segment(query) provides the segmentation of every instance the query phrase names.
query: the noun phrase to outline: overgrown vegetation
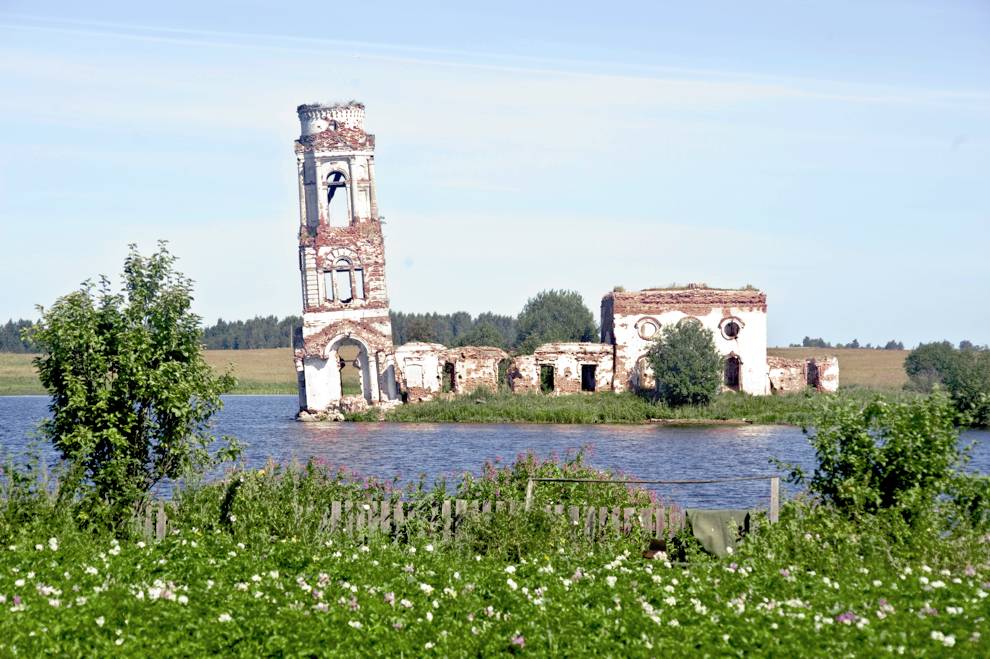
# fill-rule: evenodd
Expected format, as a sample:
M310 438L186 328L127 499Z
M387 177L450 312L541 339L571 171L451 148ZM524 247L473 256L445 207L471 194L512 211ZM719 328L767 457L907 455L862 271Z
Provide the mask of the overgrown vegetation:
M687 405L672 407L649 397L627 392L621 393L604 392L557 395L546 395L534 393L518 394L503 391L496 393L482 389L469 394L398 407L385 413L384 420L398 422L425 422L606 424L643 423L653 421L672 423L724 422L741 423L807 425L826 399L839 398L864 406L880 394L866 389L841 390L836 395L811 392L774 396L755 396L734 392L718 393L708 405ZM351 421L381 421L377 410L348 416ZM886 396L891 400L911 400L921 395L913 392L895 392Z
M700 322L683 322L665 327L649 349L648 357L656 384L656 396L669 406L693 405L698 406L708 405L718 393L722 382L722 375L726 360L716 349L711 330L704 328ZM741 376L737 370L735 375L737 387Z
M133 245L124 265L121 292L114 292L108 279L102 278L98 288L87 281L79 290L59 298L50 309L40 309L42 319L30 329L30 337L42 353L34 360L42 383L51 396L50 417L41 422L41 434L51 441L68 465L58 492L59 503L70 506L82 521L120 526L160 480L202 470L231 454L232 444L211 452L214 441L206 424L221 405L220 395L234 386L230 375L215 375L202 356L199 341L199 317L191 312L192 282L174 270L175 259L161 243L158 253L143 258Z
M947 342L921 344L905 358L904 368L910 380L905 388L926 393L943 387L951 396L958 410L967 417L967 422L984 426L990 425L990 350L970 345L958 350Z
M324 525L327 502L404 498L428 509L443 495L521 500L526 479L537 474L618 477L586 466L581 455L544 461L525 454L509 465L485 464L478 475L430 489L419 483L406 490L321 463L230 472L223 482L185 485L176 500L172 532L158 543L124 528L117 532L86 530L46 495L36 473L8 467L0 478L0 503L0 526L0 654L293 654L323 654L331 637L334 655L485 655L499 653L647 656L665 654L824 656L905 654L987 656L990 643L982 628L990 609L990 579L986 479L960 475L951 405L938 396L905 404L856 408L835 398L818 412L812 438L820 461L806 496L785 505L778 525L759 524L728 559L717 560L668 537L668 546L687 546L682 564L641 558L643 537L613 533L591 542L567 522L538 510L496 513L471 519L448 540L424 527L396 537L373 530L349 538ZM645 505L645 493L617 484L600 488L546 484L537 489L538 503L587 502L604 505ZM946 483L968 481L968 497Z

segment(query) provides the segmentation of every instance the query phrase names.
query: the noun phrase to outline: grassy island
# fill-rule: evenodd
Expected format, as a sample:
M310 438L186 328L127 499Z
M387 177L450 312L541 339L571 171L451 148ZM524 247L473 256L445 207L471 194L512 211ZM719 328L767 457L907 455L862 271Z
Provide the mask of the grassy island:
M912 399L916 394L889 392L885 394L865 389L846 389L837 394L810 393L775 396L754 396L736 393L720 393L711 404L671 407L632 393L599 393L558 395L495 393L481 390L471 394L398 407L385 413L384 420L398 422L547 423L570 424L629 424L650 423L683 424L706 423L805 424L826 400L838 399L865 402L882 395L895 399ZM376 410L348 416L351 421L377 421L382 418Z

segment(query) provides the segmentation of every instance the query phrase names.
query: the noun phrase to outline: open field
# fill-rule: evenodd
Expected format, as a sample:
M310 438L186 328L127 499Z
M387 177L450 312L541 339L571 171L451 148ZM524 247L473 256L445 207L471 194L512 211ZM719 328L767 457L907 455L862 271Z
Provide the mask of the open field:
M205 350L207 360L219 371L231 367L238 380L238 385L234 393L296 394L296 378L291 349L286 348L247 350ZM790 358L798 358L815 355L834 354L839 357L841 386L871 388L889 390L900 389L906 381L902 364L909 351L852 349L770 348L768 354ZM32 355L22 354L0 353L0 395L37 394L44 393L31 364ZM344 370L345 390L349 393L357 393L357 371L349 364Z
M297 392L296 375L291 348L273 349L239 350L206 350L205 355L207 360L218 372L230 368L239 381L234 393L247 394L293 394ZM0 353L0 395L44 394L43 389L38 379L31 361L35 355L26 354ZM357 371L349 364L343 372L345 393L358 393Z
M840 349L799 348L769 348L767 354L791 359L820 355L834 355L838 357L840 370L840 387L862 387L888 390L901 389L907 381L903 366L904 360L911 351L903 350Z

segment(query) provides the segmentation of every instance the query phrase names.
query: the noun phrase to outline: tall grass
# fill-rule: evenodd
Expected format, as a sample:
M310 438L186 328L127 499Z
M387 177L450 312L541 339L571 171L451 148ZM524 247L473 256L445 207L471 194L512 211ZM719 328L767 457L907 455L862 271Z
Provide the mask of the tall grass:
M386 413L385 420L395 422L549 423L554 424L620 424L653 422L690 423L703 421L802 425L807 423L825 399L839 397L865 403L881 394L865 389L849 389L836 394L806 393L776 396L752 396L740 393L725 393L718 395L710 405L670 407L632 393L617 393L605 392L551 396L540 394L517 394L480 390L467 395L398 407ZM373 411L348 417L353 421L379 421L377 413ZM887 397L911 397L908 393L887 393Z

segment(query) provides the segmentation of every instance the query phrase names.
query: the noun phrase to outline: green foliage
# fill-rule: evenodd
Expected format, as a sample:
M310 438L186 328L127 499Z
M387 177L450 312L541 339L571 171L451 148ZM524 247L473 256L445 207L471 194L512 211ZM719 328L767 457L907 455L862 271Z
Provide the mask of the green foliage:
M866 528L822 511L784 509L781 522L744 542L732 559L678 565L639 559L641 547L610 537L595 545L536 542L557 533L544 515L496 515L486 528L470 535L485 552L473 552L473 541L445 545L424 537L401 544L378 538L352 540L339 536L318 544L290 535L262 542L246 542L227 533L187 527L159 542L116 540L105 535L30 533L0 547L0 592L5 598L0 619L0 654L5 656L232 655L269 656L424 656L492 656L514 652L539 656L885 656L889 654L988 656L990 645L986 632L988 567L985 545L971 541L966 547L927 536L934 544L917 556L883 550L881 522Z
M806 484L812 496L850 518L889 511L916 526L919 520L928 520L936 509L940 509L941 528L950 525L980 523L978 510L985 500L985 485L959 470L968 458L964 450L960 450L956 410L947 396L937 393L929 397L902 403L891 403L879 397L863 407L840 401L829 401L814 421L809 437L816 454L817 465L810 479L798 468L792 470L791 481Z
M643 423L651 421L675 424L703 424L707 421L720 422L800 425L810 423L819 406L826 400L837 398L862 407L876 396L875 392L862 389L844 389L835 395L809 392L775 396L754 396L738 392L720 392L709 404L671 406L628 392L621 393L601 392L547 396L533 393L517 394L502 390L497 393L482 390L454 397L398 407L385 413L385 420L395 422L426 422L517 423L616 424ZM349 421L377 422L381 420L377 410L346 416ZM921 396L910 391L886 395L888 400L912 400Z
M539 345L549 342L588 341L597 341L597 329L592 312L586 307L580 294L574 291L558 290L546 290L529 299L519 315L517 322L518 337L517 344L519 351L524 354L531 354Z
M964 414L968 423L981 426L990 426L990 351L972 349L959 352L955 361L955 368L944 374L944 383L959 410Z
M721 384L724 359L715 348L712 332L696 322L684 322L665 327L648 352L648 356L656 381L656 391L659 399L671 406L690 405L704 405L710 403L718 393Z
M398 345L415 341L434 342L449 346L458 345L493 345L499 347L511 347L515 338L515 318L486 312L472 319L471 315L463 311L450 314L426 313L411 313L392 311L390 315L394 343ZM464 338L480 327L480 334L470 341ZM492 327L498 333L498 339L491 331Z
M190 311L192 283L173 269L175 259L162 244L159 251L146 259L133 247L125 262L120 294L113 292L105 277L97 289L88 282L79 290L58 299L30 332L42 354L34 360L42 383L51 396L51 417L43 422L41 430L71 467L62 484L62 499L81 492L83 500L76 509L81 517L121 524L158 481L203 469L229 455L230 443L214 454L208 449L215 440L208 432L208 420L221 406L220 395L235 384L230 375L216 376L201 354L199 318Z
M964 421L975 425L990 426L990 350L978 348L967 341L964 349L957 349L947 341L937 343L921 344L905 358L905 370L909 378L907 388L918 391L929 392L939 386L944 387L950 394L957 407L965 416Z
M585 458L591 448L586 447L562 457L555 454L544 460L531 451L519 454L511 465L504 465L489 460L484 463L480 476L465 473L456 488L456 497L464 499L524 501L529 478L542 478L592 479L610 481L631 479L629 475L609 470L598 469L585 464ZM538 506L549 504L610 506L648 506L656 502L650 492L637 486L614 483L584 483L538 482L534 488L533 503Z
M454 344L458 346L492 346L505 349L509 347L507 342L504 336L495 325L487 321L482 321L477 323L467 332L455 339Z
M257 317L244 321L225 321L219 318L214 325L204 328L202 341L206 349L253 349L291 347L293 332L302 322L300 317L291 315L279 320L276 316Z
M31 321L22 319L16 320L10 319L4 324L0 326L0 352L21 353L27 353L36 351L36 347L25 332L33 324Z
M936 385L943 384L945 375L951 372L955 369L958 354L952 344L947 341L921 344L909 353L904 362L904 367L909 379L908 388L925 393L930 393Z
M320 544L331 536L329 513L333 501L397 500L402 493L395 481L363 477L345 467L332 465L321 459L313 459L303 465L294 462L284 466L271 461L262 469L232 472L224 481L185 487L177 493L174 521L178 526L212 531L221 530L231 534L239 541L263 544L277 538L294 537L308 543Z

